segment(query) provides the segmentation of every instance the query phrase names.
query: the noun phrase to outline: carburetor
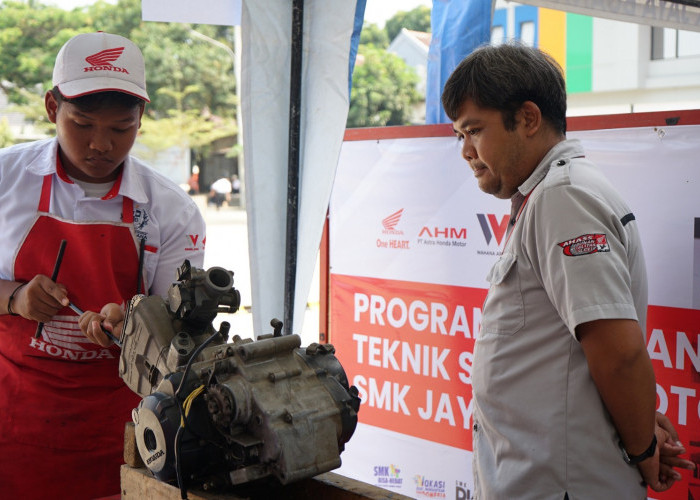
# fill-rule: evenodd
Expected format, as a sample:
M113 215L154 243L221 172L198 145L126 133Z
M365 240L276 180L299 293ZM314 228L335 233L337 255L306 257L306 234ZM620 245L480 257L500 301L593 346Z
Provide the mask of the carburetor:
M161 481L176 482L182 488L199 486L207 489L247 483L265 478L275 478L283 485L340 467L340 454L355 430L360 403L357 388L348 386L348 379L330 344L314 344L302 349L299 335L282 335L282 322L272 320L273 333L259 336L257 340L235 337L228 342L229 324L222 321L218 332L211 323L219 312L234 313L240 306L240 296L233 286L233 273L219 267L203 270L191 267L187 260L178 271L178 281L171 286L167 301L158 296L136 296L128 304L121 340L120 375L126 384L144 398L132 413L138 451L148 469Z

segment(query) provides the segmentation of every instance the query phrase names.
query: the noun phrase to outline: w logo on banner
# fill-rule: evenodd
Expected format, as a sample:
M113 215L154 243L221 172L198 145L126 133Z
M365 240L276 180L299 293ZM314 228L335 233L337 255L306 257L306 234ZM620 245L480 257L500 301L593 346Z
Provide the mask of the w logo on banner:
M389 231L394 230L396 226L400 220L404 209L403 208L398 211L388 216L382 220L382 225L384 229Z
M497 220L496 215L492 214L477 214L478 219L487 244L490 244L491 239L495 238L497 244L500 245L506 232L509 221L509 215L504 215L501 219L500 224Z

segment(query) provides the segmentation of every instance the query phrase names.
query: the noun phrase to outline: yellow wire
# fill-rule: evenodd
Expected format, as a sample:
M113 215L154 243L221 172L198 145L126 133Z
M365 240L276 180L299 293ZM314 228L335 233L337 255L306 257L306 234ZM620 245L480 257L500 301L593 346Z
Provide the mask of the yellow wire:
M184 410L184 417L188 416L192 403L205 389L205 385L201 385L194 390L188 395L183 404ZM181 427L185 427L184 419L181 415Z

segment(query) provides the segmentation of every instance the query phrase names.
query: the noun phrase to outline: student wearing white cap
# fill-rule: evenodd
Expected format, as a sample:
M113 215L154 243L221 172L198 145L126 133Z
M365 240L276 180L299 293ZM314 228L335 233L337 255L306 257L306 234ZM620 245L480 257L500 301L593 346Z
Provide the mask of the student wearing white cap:
M68 302L85 311L98 311L107 303L123 304L137 293L165 295L178 267L188 258L195 267L202 267L206 226L194 202L175 184L129 155L137 135L147 98L143 54L132 42L120 36L101 32L77 35L66 43L57 56L53 76L54 88L46 93L45 105L49 120L56 124L56 137L0 150L0 268L0 493L6 498L96 498L120 493L119 467L123 460L123 429L140 398L126 387L118 376L118 349L99 331L87 338ZM62 258L57 257L65 239Z

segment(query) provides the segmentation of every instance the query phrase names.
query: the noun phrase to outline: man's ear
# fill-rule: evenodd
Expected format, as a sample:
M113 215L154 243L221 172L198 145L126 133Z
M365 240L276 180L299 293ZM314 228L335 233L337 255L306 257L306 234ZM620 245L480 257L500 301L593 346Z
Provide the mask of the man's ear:
M47 91L45 95L45 107L49 121L55 124L57 116L58 108L58 103L53 95L51 91Z
M525 101L522 105L519 111L520 117L525 128L526 134L529 137L533 136L542 126L543 120L540 108L533 101Z

